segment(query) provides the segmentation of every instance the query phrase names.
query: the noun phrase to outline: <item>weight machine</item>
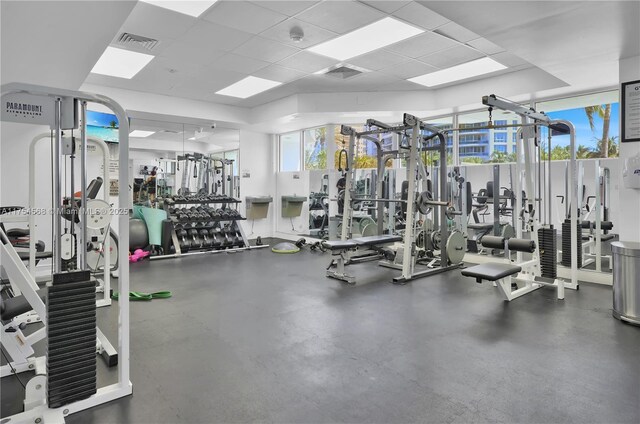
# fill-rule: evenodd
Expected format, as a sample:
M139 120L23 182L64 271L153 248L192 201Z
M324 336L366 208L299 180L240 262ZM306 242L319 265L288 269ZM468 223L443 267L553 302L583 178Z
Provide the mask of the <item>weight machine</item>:
M94 204L87 197L86 157L87 153L86 110L88 103L98 103L111 109L117 116L119 123L119 164L128 164L128 147L129 123L124 109L114 101L104 96L68 90L12 83L1 86L2 121L49 125L52 131L54 157L52 162L53 186L52 204L53 241L51 282L41 289L11 244L4 230L0 227L0 257L11 284L15 289L13 298L3 299L1 344L11 358L8 365L12 374L34 369L37 373L25 386L24 412L3 418L2 422L21 423L63 423L66 416L131 394L132 388L129 378L129 307L128 296L120 296L118 308L118 343L113 352L105 351L104 337L96 325L96 283L90 276L86 249L88 229L94 226L105 228L111 217L110 205ZM117 358L117 382L103 387L98 387L96 353L104 353L110 358ZM63 191L68 188L62 181L62 164L76 156L80 159L80 200L75 199L75 174L72 167L70 182L71 195L68 206L63 204ZM125 248L119 251L119 269L118 292L129 293L128 255ZM72 220L78 219L79 229L75 234L78 238L77 261L65 263L65 256L76 249L71 230L65 234L62 230L65 213L70 215ZM21 330L25 327L19 320L21 314L32 310L41 318L43 326L27 336ZM129 245L128 214L119 214L120 239L124 246ZM61 132L80 128L80 152L74 150L75 143L66 143ZM34 357L33 345L42 339L47 344L45 357ZM128 166L120 166L118 181L128 182ZM119 205L128 205L128 190L119 190Z
M117 269L118 262L112 253L117 254L118 244L117 237L109 225L101 228L103 221L99 221L91 228L81 226L80 231L86 231L86 243L87 267L94 273L107 269L113 272ZM102 155L102 174L101 178L88 186L85 196L87 203L87 209L110 208L108 187L109 181L109 169L110 155L109 148L103 140L95 137L86 137L87 146L94 146ZM36 179L36 169L40 169L36 161L36 148L47 139L51 145L52 133L44 133L35 137L31 142L29 148L29 197L28 210L33 212L36 208L37 189L39 185ZM44 275L36 275L36 258L37 254L35 233L36 225L36 214L31 212L27 216L30 233L28 266L30 274L39 283L49 281L51 277L51 269L44 270ZM97 278L98 285L95 290L98 294L97 307L111 305L110 293L111 289L111 272L103 272L102 278ZM77 257L79 252L76 248L77 242L75 235L79 223L73 218L69 223L68 233L73 245L63 259L67 261ZM70 154L69 159L71 174L71 186L72 196L65 199L71 209L75 208L72 202L82 202L82 198L77 198L73 188L74 183L73 178L75 170L75 154ZM74 137L66 137L62 136L62 144L74 152L82 151L82 140ZM103 192L103 200L96 200L95 196L101 185ZM97 188L96 193L92 194L92 187Z
M557 277L556 248L556 236L553 225L540 225L539 217L542 208L537 208L534 168L536 152L540 145L539 128L544 127L548 128L549 146L553 134L569 134L571 156L567 181L568 195L574 205L578 205L578 182L576 166L575 130L571 122L564 120L552 120L546 115L494 95L482 97L483 104L489 107L489 128L495 128L491 123L491 113L494 108L510 111L520 115L523 121L518 126L516 141L515 216L522 221L523 225L516 225L516 237L505 242L503 238L497 241L492 238L482 245L499 249L501 245L505 251L505 262L481 264L464 270L461 274L475 278L478 283L487 280L499 286L509 301L545 286L556 287L558 299L564 299L566 288L578 290L576 251L579 233L578 221L580 212L571 214L568 224L571 236L571 282ZM515 264L511 259L509 252L509 245L517 251ZM524 226L530 235L531 240L522 240ZM523 200L522 179L526 186L527 198ZM523 257L524 252L530 253L532 258L524 262ZM547 202L551 208L550 189Z
M448 200L446 154L446 140L438 128L427 125L412 115L405 114L402 125L392 126L373 120L367 121L368 130L358 133L352 127L341 126L341 134L349 137L346 166L343 221L341 241L323 241L323 246L337 256L327 271L327 276L351 283L356 279L345 272L346 265L372 259L355 257L357 250L371 250L384 257L378 265L401 270L401 275L394 278L393 282L403 284L414 279L436 274L460 267L464 253L464 238L460 232L454 232L450 236L447 219L458 212L452 209ZM382 177L376 180L376 198L354 196L355 167L351 166L354 162L356 140L362 138L375 142L377 148L377 176L383 175L387 160L401 156L406 158L408 165L407 170L406 199L391 199L383 197ZM353 217L353 202L364 201L377 203L378 234L366 237L351 238L351 224ZM417 230L419 226L418 213L425 216L433 213L439 235L437 245L430 251L420 250L416 245ZM384 234L383 216L385 203L395 202L402 204L406 219L403 236ZM428 188L429 176L420 157L420 152L437 152L439 156L439 166L436 189L432 193ZM403 134L409 133L408 144L401 144L397 150L385 151L377 138L373 136L390 132ZM393 244L401 241L401 245L388 248ZM425 265L425 269L419 269L419 265ZM420 252L424 252L424 256L419 256Z

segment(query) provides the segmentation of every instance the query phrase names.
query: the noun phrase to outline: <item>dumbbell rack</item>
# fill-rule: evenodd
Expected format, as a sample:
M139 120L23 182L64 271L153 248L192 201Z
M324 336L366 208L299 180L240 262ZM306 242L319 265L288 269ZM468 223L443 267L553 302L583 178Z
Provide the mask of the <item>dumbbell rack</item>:
M171 241L175 251L175 256L180 256L185 254L244 249L249 248L249 242L243 230L238 221L247 220L237 212L237 205L242 201L229 197L208 195L210 196L174 196L170 198L164 199L164 208L167 212L171 225ZM222 208L213 208L212 205L220 205ZM231 205L236 206L232 210Z

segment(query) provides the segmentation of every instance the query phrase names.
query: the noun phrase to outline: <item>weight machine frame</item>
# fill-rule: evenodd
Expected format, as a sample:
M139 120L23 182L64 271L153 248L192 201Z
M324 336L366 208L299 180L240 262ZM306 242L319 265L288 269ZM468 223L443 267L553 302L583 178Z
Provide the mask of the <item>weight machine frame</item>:
M5 102L5 96L21 94L37 97L54 104L54 116L51 125L55 138L54 155L61 155L63 107L72 104L76 107L80 105L81 121L81 198L83 213L81 239L86 232L87 209L86 188L86 107L87 103L96 103L107 107L115 113L119 122L119 181L124 183L119 190L118 201L120 206L124 207L129 205L128 191L126 187L128 175L129 122L125 111L118 103L105 96L70 90L18 83L2 84L0 88L3 106ZM117 353L118 357L117 382L97 389L96 393L85 399L80 400L55 408L49 408L46 402L31 403L26 411L4 419L13 422L37 423L64 422L65 416L132 394L132 388L130 380L129 353L129 300L127 295L120 296L118 308L118 338ZM12 274L20 277L18 283L23 283L22 293L40 317L46 317L46 307L36 292L37 284L10 244L5 245L6 240L2 240L2 257L9 259L3 266L11 267ZM119 249L119 270L118 289L120 293L129 293L129 278L128 253L126 249ZM61 191L59 160L53 162L54 183L53 188L53 212L58 218L63 210ZM53 273L60 273L62 261L60 249L61 231L60 218L53 225ZM122 246L129 246L128 222L128 214L119 214L119 238ZM80 249L79 255L81 268L87 267L85 249ZM44 318L45 327L33 334L44 334L47 324ZM79 245L84 246L85 240L80 240ZM27 390L27 396L33 393ZM8 335L3 332L3 339ZM100 330L96 331L100 338Z
M354 188L355 174L354 160L356 139L364 138L375 143L377 147L378 175L375 199L361 199L377 202L378 234L382 236L383 230L382 214L385 202L406 202L397 200L382 198L382 175L387 160L398 156L402 149L409 151L407 172L408 190L405 230L402 246L402 254L401 275L393 278L393 283L404 284L414 279L421 278L459 268L460 264L448 265L447 242L449 236L445 209L449 207L447 186L448 180L446 156L447 152L446 139L440 130L421 121L417 117L404 113L403 124L398 126L391 126L375 120L367 120L367 126L374 126L378 129L357 132L349 126L341 126L341 134L349 137L349 144L347 154L347 166L345 178L345 189L343 221L341 239L345 241L351 238L351 222L353 218L352 200L351 194ZM440 201L428 201L427 204L443 209L442 211L434 210L434 215L439 222L440 240L440 252L439 265L430 269L416 271L415 266L417 262L415 236L414 231L417 210L414 198L419 189L418 180L419 176L426 180L427 175L418 154L424 151L437 151L440 157L438 181ZM398 150L384 151L380 142L373 135L388 133L403 133L411 130L411 135L408 148L399 145ZM401 265L380 260L379 265L396 269ZM348 262L353 261L347 251L343 261ZM437 138L440 142L436 145L428 143ZM422 131L429 131L430 135L424 136Z

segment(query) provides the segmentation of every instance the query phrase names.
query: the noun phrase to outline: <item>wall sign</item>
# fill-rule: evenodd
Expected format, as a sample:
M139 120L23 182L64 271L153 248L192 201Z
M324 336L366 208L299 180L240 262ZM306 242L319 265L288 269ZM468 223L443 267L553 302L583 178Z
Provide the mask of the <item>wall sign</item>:
M622 133L621 142L635 142L640 141L640 80L623 83L621 92L622 94Z
M119 180L115 179L111 179L109 183L109 195L112 196L118 196L119 192Z

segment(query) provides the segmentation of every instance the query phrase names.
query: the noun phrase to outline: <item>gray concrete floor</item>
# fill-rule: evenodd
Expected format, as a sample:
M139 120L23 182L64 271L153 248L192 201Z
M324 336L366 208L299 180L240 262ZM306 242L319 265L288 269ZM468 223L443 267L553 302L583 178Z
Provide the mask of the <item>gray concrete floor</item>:
M330 255L306 251L293 255L276 255L267 249L234 254L222 254L131 264L132 290L145 291L170 289L174 298L131 304L131 377L134 395L66 418L68 423L229 423L259 422L298 423L353 422L398 423L418 422L447 423L493 422L511 423L640 423L640 329L618 322L611 317L611 288L584 284L579 291L568 291L564 301L555 300L555 291L545 288L509 303L502 301L496 288L462 277L458 270L396 286L388 283L396 272L368 263L351 267L360 280L354 287L323 277ZM13 377L3 380L3 416L7 416L7 390L18 393ZM100 371L102 383L113 377L113 371ZM116 309L100 311L104 319Z

